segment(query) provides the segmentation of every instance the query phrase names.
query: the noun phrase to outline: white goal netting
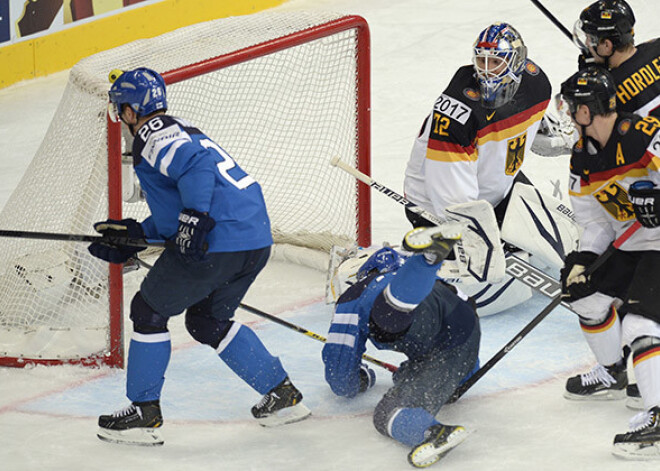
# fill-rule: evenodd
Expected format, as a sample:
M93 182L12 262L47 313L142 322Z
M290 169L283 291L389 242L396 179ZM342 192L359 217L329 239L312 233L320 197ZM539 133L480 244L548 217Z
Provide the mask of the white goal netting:
M108 73L115 68L126 70L145 65L163 74L168 84L169 113L187 120L211 137L262 185L276 242L326 252L334 245L349 246L368 233L369 211L361 208L355 179L328 165L335 154L352 165L368 165L368 121L360 123L368 111L368 58L359 58L369 49L359 42L369 41L364 19L336 14L315 12L265 13L217 20L183 28L155 38L134 42L84 59L73 68L64 95L40 149L0 215L0 229L94 235L92 223L106 219L113 204L122 208L123 217L145 218L148 213L145 204L115 201L123 186L125 198L131 191L132 170L128 164L113 178L113 165L108 165L108 147L127 152L127 139L115 142L108 139L107 110ZM106 363L114 342L122 335L109 327L111 291L122 287L110 281L108 265L88 254L86 244L5 237L0 255L0 364L20 363L28 359L74 361L92 358Z

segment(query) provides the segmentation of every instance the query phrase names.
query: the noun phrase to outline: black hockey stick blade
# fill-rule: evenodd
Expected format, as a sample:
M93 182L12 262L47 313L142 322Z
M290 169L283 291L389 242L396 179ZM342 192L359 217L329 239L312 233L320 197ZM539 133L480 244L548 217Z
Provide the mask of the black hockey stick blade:
M73 234L28 231L0 230L0 237L8 237L57 241L86 242L90 243L99 242L114 245L121 245L135 247L168 247L175 242L171 241L150 241L140 238L135 238L113 237Z

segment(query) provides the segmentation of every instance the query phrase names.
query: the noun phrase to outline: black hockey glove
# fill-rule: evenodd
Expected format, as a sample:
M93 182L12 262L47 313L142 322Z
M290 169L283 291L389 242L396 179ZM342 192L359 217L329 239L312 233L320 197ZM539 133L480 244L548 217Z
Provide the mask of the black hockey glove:
M117 264L125 263L138 252L145 249L143 247L136 247L112 243L110 238L120 238L143 239L145 236L141 224L133 219L129 219L117 220L110 219L94 224L94 229L105 237L109 238L108 242L101 241L92 243L88 248L89 252L96 257L109 262Z
M203 258L208 248L208 244L206 239L210 231L216 226L216 221L207 214L191 209L184 209L179 216L179 225L175 241L181 254L185 257L198 261Z
M573 252L569 253L565 260L565 265L561 270L562 298L567 301L575 301L595 293L598 290L592 285L590 276L585 276L584 271L599 257L595 253L587 251Z
M376 382L376 378L375 371L363 363L360 366L359 376L360 374L360 385L359 392L364 392L374 386Z
M647 228L654 228L660 226L660 190L656 189L653 182L646 180L641 180L633 183L628 190L628 195L633 207L636 219L640 222L641 225Z

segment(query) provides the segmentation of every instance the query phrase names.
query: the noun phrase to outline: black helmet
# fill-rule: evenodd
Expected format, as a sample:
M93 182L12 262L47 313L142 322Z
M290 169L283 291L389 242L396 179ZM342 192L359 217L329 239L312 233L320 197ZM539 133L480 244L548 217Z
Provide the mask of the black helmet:
M587 105L592 116L607 114L616 111L616 91L613 79L609 71L601 67L596 66L592 66L579 71L562 83L560 92L562 100L568 106L568 110L573 117L579 105Z
M612 42L615 49L623 45L634 44L634 30L635 18L632 9L625 0L600 0L585 8L581 13L579 19L575 26L574 37L579 46L584 48L585 40L579 36L591 37L594 47L600 39L608 39ZM579 42L583 42L582 46Z

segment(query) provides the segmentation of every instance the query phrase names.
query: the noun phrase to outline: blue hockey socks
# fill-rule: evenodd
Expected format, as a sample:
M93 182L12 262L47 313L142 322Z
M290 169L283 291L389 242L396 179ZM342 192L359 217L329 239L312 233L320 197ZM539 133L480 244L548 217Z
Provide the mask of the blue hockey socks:
M260 394L265 394L269 392L286 378L287 374L278 358L271 355L255 333L250 328L235 322L220 343L216 351L224 362L243 380Z
M431 291L437 279L435 274L440 265L429 265L425 260L423 255L419 254L409 258L392 279L389 286L389 294L398 301L405 304L416 305L420 303Z
M424 432L430 427L439 423L432 414L421 408L402 408L397 411L388 425L388 432L391 437L404 444L410 446L416 445L424 441Z
M127 397L134 402L142 402L159 400L164 381L164 375L168 365L171 353L170 333L166 332L150 334L143 334L134 332L130 342L127 369Z

